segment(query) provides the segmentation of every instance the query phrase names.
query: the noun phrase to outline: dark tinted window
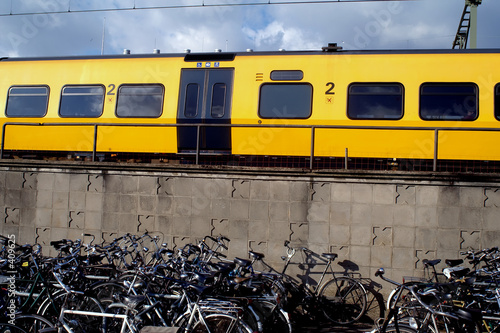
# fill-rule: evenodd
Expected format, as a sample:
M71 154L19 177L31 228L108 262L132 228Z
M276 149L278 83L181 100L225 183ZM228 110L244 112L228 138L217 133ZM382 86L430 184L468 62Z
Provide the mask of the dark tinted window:
M425 120L475 120L478 116L478 89L476 85L472 83L426 83L421 86L420 93L420 117Z
M184 113L185 117L189 118L193 118L197 116L198 112L199 87L199 85L195 83L191 83L186 86L186 89L185 106Z
M211 110L211 116L215 118L219 118L224 116L225 110L224 111L225 106L226 88L226 84L224 83L217 83L213 85L212 97Z
M146 118L156 118L162 115L162 111L164 90L162 85L121 85L118 90L116 113L117 117Z
M403 94L404 90L402 85L397 83L392 83L388 84L384 83L358 83L349 85L348 104L347 113L349 118L354 119L385 119L394 120L401 119L403 115Z
M309 84L284 84L265 84L261 86L259 106L259 116L263 118L287 118L291 119L296 118L306 118L310 117L312 108L312 86Z
M7 101L6 114L9 117L44 117L47 111L49 92L49 88L45 86L32 86L30 87L12 87L9 89Z
M59 113L61 117L98 117L102 115L104 102L104 86L65 86L62 91L60 107Z
M290 71L282 70L276 70L271 72L270 76L271 80L279 80L283 81L288 80L290 81L295 80L302 80L303 78L303 72L299 70L288 70Z

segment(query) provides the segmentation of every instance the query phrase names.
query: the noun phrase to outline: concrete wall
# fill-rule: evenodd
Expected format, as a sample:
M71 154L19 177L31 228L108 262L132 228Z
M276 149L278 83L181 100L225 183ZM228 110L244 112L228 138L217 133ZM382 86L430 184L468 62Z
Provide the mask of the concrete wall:
M249 249L264 253L268 261L277 267L283 267L280 257L285 254L283 240L291 240L292 244L306 246L316 252L337 252L341 261L350 262L352 267L364 277L372 277L376 268L385 267L389 276L399 280L402 275L422 275L421 260L425 258L456 258L461 250L471 247L475 249L500 245L500 183L492 182L432 180L417 177L388 179L388 175L355 178L351 175L322 176L209 173L193 170L183 171L115 171L44 168L16 168L0 167L1 234L15 234L18 243L39 243L45 246L44 253L50 252L49 240L82 238L82 232L93 233L98 239L110 240L126 232L140 234L146 231L159 235L173 248L195 241L206 235L225 235L231 239L228 255L246 257Z

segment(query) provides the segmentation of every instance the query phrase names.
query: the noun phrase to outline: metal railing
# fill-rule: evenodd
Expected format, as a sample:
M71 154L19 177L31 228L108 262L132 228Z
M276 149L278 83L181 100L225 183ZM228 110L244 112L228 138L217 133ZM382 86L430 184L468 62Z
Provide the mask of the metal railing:
M445 127L431 128L427 127L377 126L353 126L331 125L297 125L257 124L253 125L249 124L155 124L133 123L43 123L7 122L3 124L0 152L0 158L3 158L4 154L6 137L6 131L8 126L47 126L94 127L93 142L92 161L96 161L98 131L99 127L196 127L197 138L196 143L195 162L198 166L201 152L200 143L200 139L201 129L205 127L220 127L243 128L280 128L311 129L309 170L313 170L315 154L314 156L316 134L316 130L321 129L364 130L380 130L403 131L430 131L434 132L433 153L433 171L437 171L438 162L439 132L448 131L483 132L500 132L500 128L453 127L455 128ZM345 167L347 170L348 153L348 149L345 148Z

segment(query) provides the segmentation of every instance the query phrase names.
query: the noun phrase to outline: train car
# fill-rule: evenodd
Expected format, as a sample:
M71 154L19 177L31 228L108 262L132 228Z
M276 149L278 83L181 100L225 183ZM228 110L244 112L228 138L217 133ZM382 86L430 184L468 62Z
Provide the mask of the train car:
M204 157L225 156L224 161L239 162L269 158L302 158L310 168L315 160L325 159L345 161L359 159L394 161L432 162L435 170L438 161L500 161L500 155L500 79L500 50L419 50L389 51L344 51L331 44L320 51L228 52L42 58L1 58L0 63L0 107L5 108L0 118L2 125L2 157L25 156L74 156L82 153L102 160L132 154L177 160Z

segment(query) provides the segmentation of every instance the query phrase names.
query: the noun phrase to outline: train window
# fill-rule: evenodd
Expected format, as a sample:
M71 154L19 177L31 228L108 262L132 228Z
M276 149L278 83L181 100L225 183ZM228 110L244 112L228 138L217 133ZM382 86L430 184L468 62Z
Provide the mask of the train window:
M350 119L390 120L397 120L403 118L404 102L404 89L401 83L354 83L349 86L348 91L348 99L347 114Z
M9 89L8 93L6 111L6 116L11 117L44 117L47 111L49 92L49 87L45 86L14 86Z
M150 85L123 85L119 87L117 100L116 115L119 117L142 118L158 118L162 113L164 90L163 86L158 84L152 84Z
M495 87L495 95L494 106L494 110L495 116L497 120L500 120L500 84L497 84Z
M278 81L287 81L285 80L292 81L298 81L303 79L303 72L300 70L276 70L271 72L270 76L271 80Z
M88 117L93 118L101 116L103 112L104 98L104 86L98 85L89 86L67 86L63 87L61 98L59 113L61 117Z
M420 117L424 120L475 120L478 116L478 87L473 83L426 83L421 85L420 92Z
M213 85L212 97L211 112L211 116L214 118L219 118L223 117L225 112L224 107L225 109L226 88L226 84L224 83L217 83Z
M272 83L268 84L263 84L260 89L259 116L262 118L269 118L300 119L305 119L311 116L312 104L312 85L305 83Z
M192 118L196 117L198 113L199 91L199 85L195 83L189 83L186 87L185 107L184 112L184 116L187 118Z

